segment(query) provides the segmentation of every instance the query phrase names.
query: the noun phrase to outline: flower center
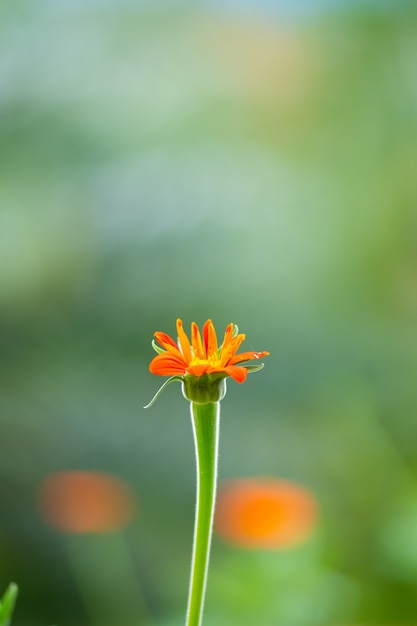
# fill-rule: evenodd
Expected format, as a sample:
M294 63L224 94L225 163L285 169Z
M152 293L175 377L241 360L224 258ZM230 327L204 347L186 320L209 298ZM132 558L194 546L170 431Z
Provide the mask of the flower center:
M191 360L189 365L191 366L198 365L208 365L212 367L215 367L220 365L220 361L217 354L212 354L206 359L196 358L198 357L193 356Z

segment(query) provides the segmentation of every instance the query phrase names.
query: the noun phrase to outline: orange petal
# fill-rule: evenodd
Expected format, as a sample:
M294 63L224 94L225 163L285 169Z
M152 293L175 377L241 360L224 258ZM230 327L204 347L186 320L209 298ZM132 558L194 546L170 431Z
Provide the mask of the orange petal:
M206 357L201 338L200 332L196 323L192 321L191 331L192 347L194 352L194 356L199 359L205 359Z
M192 357L191 353L191 349L189 340L186 334L183 329L183 324L181 320L177 319L176 325L179 343L186 362L186 364L190 362Z
M220 365L224 367L225 365L229 364L232 358L245 338L246 335L240 334L230 340L226 346L222 348L220 356Z
M245 339L245 334L239 334L231 340L225 352L221 356L221 365L233 364L232 361L234 356L239 348L241 344Z
M230 323L226 328L223 343L221 347L222 351L226 349L231 341L233 337L234 328L234 324Z
M149 369L151 373L158 375L164 376L179 375L184 375L186 370L187 365L183 359L177 358L173 355L169 354L156 355L149 365Z
M204 343L206 351L207 358L213 355L217 356L218 346L216 333L213 324L211 320L207 320L203 327L203 331Z
M181 354L177 345L173 339L165 333L159 331L154 333L154 335L159 344L166 350L171 353L179 355Z
M193 375L197 377L199 377L203 375L208 372L209 368L209 366L206 362L202 364L198 364L190 366L187 367L187 373Z
M247 378L248 370L244 367L232 365L233 366L228 366L224 368L224 370L227 374L228 376L232 377L235 381L239 383L243 383L246 379Z
M232 365L246 361L253 360L258 360L270 354L269 352L265 351L261 352L246 352L238 354L231 358L229 363Z

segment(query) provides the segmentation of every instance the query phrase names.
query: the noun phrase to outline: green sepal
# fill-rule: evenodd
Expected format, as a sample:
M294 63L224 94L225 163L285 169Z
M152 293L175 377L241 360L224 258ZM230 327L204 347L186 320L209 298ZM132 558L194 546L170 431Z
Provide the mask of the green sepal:
M179 376L172 376L166 380L156 393L148 404L142 407L146 409L152 406L156 400L165 388L166 386L172 382L177 381L183 382L183 377ZM2 626L1 624L0 622L0 626Z
M193 375L188 374L184 376L182 390L184 397L191 402L197 404L201 405L219 402L222 400L226 393L226 375L220 371L219 373L208 374L204 374L198 377Z
M18 586L14 583L10 583L10 584L0 600L0 626L9 626L13 612L16 600L18 593Z
M159 354L166 354L166 350L165 350L159 346L157 344L155 340L152 340L152 346L156 353L157 352Z
M249 373L247 374L256 372L264 368L264 363L260 363L256 365L244 365L248 372Z

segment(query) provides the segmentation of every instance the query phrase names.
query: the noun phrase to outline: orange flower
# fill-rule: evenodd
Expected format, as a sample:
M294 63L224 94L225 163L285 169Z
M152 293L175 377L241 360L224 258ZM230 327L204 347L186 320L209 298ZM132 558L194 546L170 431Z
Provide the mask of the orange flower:
M62 532L78 534L111 532L124 527L133 518L135 506L135 499L133 493L126 483L115 476L99 472L77 471L67 471L53 474L47 477L40 486L38 500L43 517L53 527Z
M223 342L219 348L215 329L211 320L206 321L203 328L202 337L196 322L191 324L191 343L184 330L182 322L179 318L176 324L178 339L178 344L169 336L162 332L156 332L154 336L162 349L153 342L153 346L159 354L151 362L149 368L152 373L163 376L176 376L183 377L187 375L198 377L205 375L219 374L223 377L230 376L239 383L243 383L246 379L248 372L260 369L259 365L239 365L247 361L257 360L269 354L269 352L244 352L237 354L239 348L245 338L245 334L237 334L237 328L233 323L229 324L226 329Z
M220 537L238 546L247 548L276 549L292 547L302 543L311 533L317 522L317 505L314 497L308 490L290 482L272 479L243 479L230 481L221 489L217 502L215 520L215 530Z

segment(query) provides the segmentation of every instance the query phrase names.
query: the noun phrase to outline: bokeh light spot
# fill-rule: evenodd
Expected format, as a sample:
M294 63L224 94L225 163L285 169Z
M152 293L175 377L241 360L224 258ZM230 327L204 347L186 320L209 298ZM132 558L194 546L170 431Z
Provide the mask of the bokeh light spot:
M70 471L49 475L40 486L38 494L38 502L42 515L48 524L60 532L78 534L111 532L124 527L132 519L136 507L134 494L128 485L118 478L109 474L83 471Z
M243 479L228 481L219 490L215 519L215 531L221 538L238 546L252 548L278 549L296 546L306 540L317 525L318 508L316 500L311 492L293 483L272 478L264 479Z

